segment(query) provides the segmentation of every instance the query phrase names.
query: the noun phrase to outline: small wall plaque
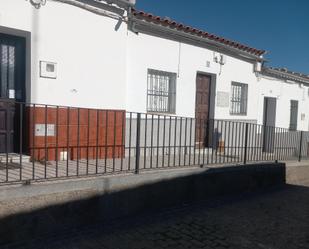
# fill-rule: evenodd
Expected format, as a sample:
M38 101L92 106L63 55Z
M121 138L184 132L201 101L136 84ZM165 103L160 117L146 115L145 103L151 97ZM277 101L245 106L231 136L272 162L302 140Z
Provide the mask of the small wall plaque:
M54 62L40 61L40 77L45 78L56 79L57 77L57 63Z
M227 92L222 92L218 91L217 94L217 106L220 107L227 107L225 108L229 107L229 93Z

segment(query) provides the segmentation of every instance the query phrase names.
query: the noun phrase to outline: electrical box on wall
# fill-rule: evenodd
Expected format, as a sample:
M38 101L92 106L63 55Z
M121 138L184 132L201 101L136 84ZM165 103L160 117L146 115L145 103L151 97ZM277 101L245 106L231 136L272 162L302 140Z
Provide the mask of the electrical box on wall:
M55 136L55 125L53 124L35 124L35 136Z
M60 160L64 161L68 159L68 152L66 151L61 151L60 154Z
M48 78L55 79L57 78L57 63L54 62L40 61L40 77L44 78Z

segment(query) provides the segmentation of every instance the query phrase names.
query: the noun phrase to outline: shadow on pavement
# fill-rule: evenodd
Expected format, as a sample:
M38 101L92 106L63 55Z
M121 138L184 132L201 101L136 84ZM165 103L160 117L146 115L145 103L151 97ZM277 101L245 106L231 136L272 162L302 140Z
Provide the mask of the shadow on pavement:
M231 167L216 169L211 169L202 173L185 176L141 186L117 192L105 193L86 199L55 205L25 213L21 213L0 219L0 246L9 243L25 241L38 237L42 237L46 236L50 238L55 232L57 234L68 233L64 231L74 231L98 224L109 224L109 221L119 218L118 221L123 217L139 217L144 213L151 216L156 214L161 208L182 206L185 202L186 204L198 202L202 200L209 200L207 203L214 205L214 198L226 196L224 200L229 202L252 198L253 194L238 195L242 193L251 193L257 191L264 191L275 186L284 186L285 182L285 164L267 164L263 165L250 165L242 167ZM309 193L307 188L298 186L286 186L285 189L296 192L301 190L307 192L309 198Z

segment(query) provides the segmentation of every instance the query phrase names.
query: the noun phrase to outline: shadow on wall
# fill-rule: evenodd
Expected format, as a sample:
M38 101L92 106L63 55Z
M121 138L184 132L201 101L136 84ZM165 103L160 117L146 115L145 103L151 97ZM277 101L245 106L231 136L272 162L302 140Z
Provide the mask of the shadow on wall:
M151 212L157 209L216 197L226 195L236 194L255 191L272 187L285 185L285 164L280 163L276 164L250 165L245 166L210 169L201 173L194 173L190 175L162 181L133 188L117 192L105 193L98 193L97 196L81 200L69 202L64 204L55 205L25 213L16 214L1 219L0 234L0 245L11 242L26 240L45 233L59 232L64 229L72 229L91 224L100 221L104 221L136 214L143 212ZM48 200L48 196L43 198ZM32 202L31 197L28 202Z

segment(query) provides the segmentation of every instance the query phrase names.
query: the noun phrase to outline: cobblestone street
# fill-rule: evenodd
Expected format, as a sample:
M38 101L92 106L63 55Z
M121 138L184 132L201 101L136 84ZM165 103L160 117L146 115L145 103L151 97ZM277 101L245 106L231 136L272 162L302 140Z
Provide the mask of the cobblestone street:
M21 242L3 248L44 248L53 249L102 248L110 249L173 248L212 248L216 249L231 248L239 249L252 248L304 249L309 247L309 181L301 186L289 185L285 189L274 190L264 193L256 194L204 202L193 205L185 205L181 207L162 210L154 214L147 213L138 216L120 220L107 224L97 224L74 231L68 231L39 238L33 238L33 241Z

